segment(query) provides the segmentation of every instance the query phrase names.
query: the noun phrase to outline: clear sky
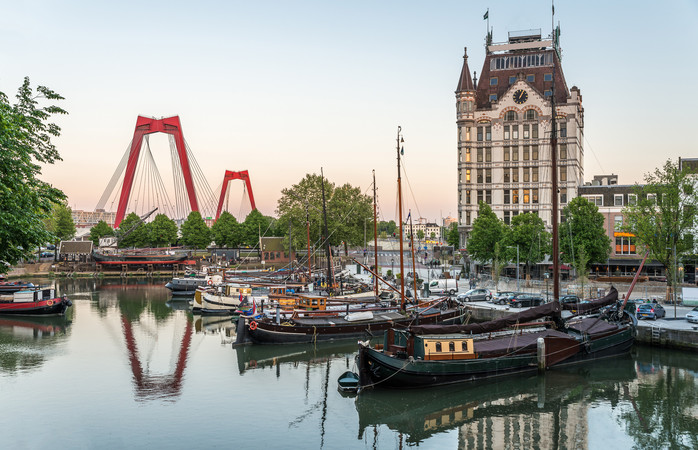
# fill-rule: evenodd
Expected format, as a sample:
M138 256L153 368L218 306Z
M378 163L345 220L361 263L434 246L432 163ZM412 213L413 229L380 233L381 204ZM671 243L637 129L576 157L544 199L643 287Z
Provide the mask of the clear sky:
M131 139L137 115L164 117L179 114L185 137L213 190L220 187L224 170L249 170L257 205L263 214L274 215L280 191L323 167L326 177L338 184L349 183L368 191L375 168L383 220L396 218L395 135L400 124L405 138L406 205L430 220L457 214L455 92L466 45L471 70L481 72L486 24L482 17L488 7L495 42L505 42L508 31L541 28L545 36L551 30L550 1L359 1L345 2L297 0L132 2L0 0L0 90L12 97L25 76L62 94L69 115L58 120L64 134L55 141L64 161L44 169L42 177L67 193L72 208L93 210ZM580 87L585 109L585 178L602 173L619 173L621 184L632 184L669 158L696 157L694 87L698 67L697 0L670 0L663 2L556 1L555 11L562 30L563 68L568 85ZM170 172L169 149L164 139L151 141L162 174ZM241 211L242 183L234 183L230 212Z

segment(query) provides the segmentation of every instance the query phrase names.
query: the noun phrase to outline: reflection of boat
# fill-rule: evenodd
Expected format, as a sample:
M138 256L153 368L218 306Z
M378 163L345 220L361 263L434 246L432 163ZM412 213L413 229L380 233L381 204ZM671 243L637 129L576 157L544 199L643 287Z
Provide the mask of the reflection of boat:
M66 296L56 298L54 289L50 288L48 289L34 289L17 291L10 295L0 295L0 315L44 316L57 315L62 315L72 303Z
M241 374L250 369L259 369L273 367L283 363L296 364L303 362L311 363L318 363L325 362L332 357L336 355L350 355L355 349L356 344L351 342L331 343L324 343L316 345L308 344L292 344L281 346L261 346L251 345L234 347L237 354L238 367Z
M16 281L12 282L4 281L0 281L0 294L7 293L13 293L23 289L34 288L34 284L30 282Z
M92 254L94 261L99 264L170 264L181 263L187 259L187 254L178 254L171 252L154 251L157 249L138 249L129 251L121 251L114 253L101 253L94 250Z
M5 316L0 318L0 330L10 330L13 335L23 337L30 337L33 339L39 339L65 333L71 321L64 316L40 317L33 317Z
M598 392L614 388L614 383L626 383L636 379L636 374L632 359L628 354L607 365L588 364L548 372L545 376L511 377L504 381L480 381L467 385L443 386L422 390L412 390L408 395L398 390L377 390L363 391L356 399L355 404L359 418L358 440L364 439L364 433L368 427L383 425L406 436L407 443L412 444L418 443L436 434L460 428L469 423L475 427L484 421L488 422L478 436L480 444L472 447L498 447L484 444L490 438L496 438L501 447L512 436L506 436L508 424L516 423L523 428L527 421L533 424L538 423L540 416L550 417L557 414L568 405L574 409L580 401L580 395L589 403L595 399L591 397ZM564 439L573 439L573 436L559 436L562 441L553 439L552 442L563 443L560 448L579 448L579 443L568 442L564 446ZM564 428L550 426L549 433L564 432Z
M212 316L198 315L194 317L194 329L196 333L213 334L223 331L228 338L234 335L235 325L232 321L232 315L224 316Z

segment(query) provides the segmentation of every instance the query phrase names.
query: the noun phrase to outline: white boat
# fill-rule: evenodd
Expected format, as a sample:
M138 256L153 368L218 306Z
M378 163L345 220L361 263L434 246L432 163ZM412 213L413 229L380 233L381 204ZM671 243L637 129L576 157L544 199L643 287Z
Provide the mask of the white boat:
M232 283L228 283L206 290L201 297L200 312L203 314L229 314L236 311L243 301L247 300L251 297L252 291L251 286L246 284ZM195 299L194 306L196 312L197 303Z

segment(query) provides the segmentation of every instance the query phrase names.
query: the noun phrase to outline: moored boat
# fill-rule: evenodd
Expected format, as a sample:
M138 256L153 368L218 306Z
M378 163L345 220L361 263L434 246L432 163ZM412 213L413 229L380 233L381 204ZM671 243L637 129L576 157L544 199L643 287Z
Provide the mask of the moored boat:
M33 283L29 282L17 281L12 282L4 281L0 281L0 294L10 293L9 294L25 289L31 289L35 287Z
M44 289L35 288L18 291L10 295L0 295L0 315L48 316L65 314L66 309L73 304L66 296L56 298L54 289L50 288Z
M196 297L193 306L194 311L203 314L214 314L227 315L235 313L240 306L252 293L250 285L235 283L227 283L222 285L205 290L200 297L202 303L198 303Z

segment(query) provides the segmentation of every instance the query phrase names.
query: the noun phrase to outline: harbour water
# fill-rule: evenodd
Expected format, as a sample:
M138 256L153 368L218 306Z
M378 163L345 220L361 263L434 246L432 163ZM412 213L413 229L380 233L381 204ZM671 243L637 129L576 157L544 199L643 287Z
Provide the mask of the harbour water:
M511 377L492 382L413 391L372 390L348 397L337 391L337 377L354 366L355 342L314 345L232 347L235 326L229 319L193 317L182 300L172 300L161 281L80 279L56 281L58 292L68 294L74 304L66 318L0 318L0 402L4 410L3 448L243 448L326 449L453 448L698 448L698 358L692 353L637 346L629 357L591 363L568 370L552 370L542 376Z

